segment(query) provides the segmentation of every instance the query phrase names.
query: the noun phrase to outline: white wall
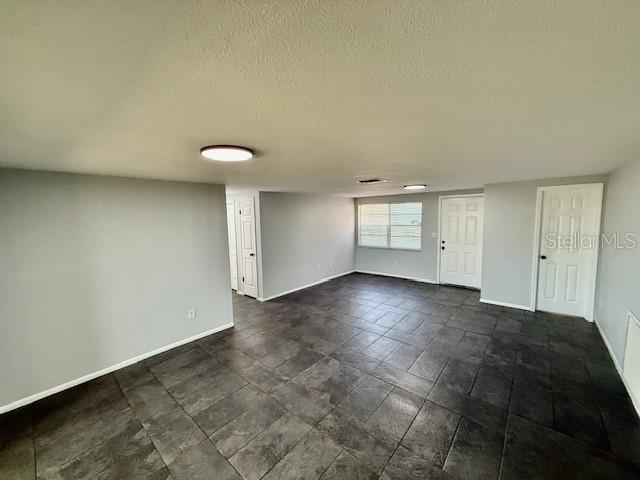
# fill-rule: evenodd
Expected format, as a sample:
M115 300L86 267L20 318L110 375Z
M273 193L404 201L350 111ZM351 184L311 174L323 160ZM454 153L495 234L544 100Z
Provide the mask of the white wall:
M232 314L227 246L224 190L222 186L0 169L0 407L165 346L231 323ZM191 308L198 309L197 319L188 320L186 311Z
M483 244L483 269L481 297L486 300L531 308L531 284L537 189L540 186L545 186L605 182L607 176L584 176L485 185L485 209Z
M603 245L600 254L596 308L596 320L609 343L619 365L624 365L624 354L627 331L627 311L631 311L640 319L640 236L640 170L640 159L627 163L610 174L606 188L603 223L603 232L608 236L617 233L621 235L632 233L636 235L635 239L638 243L634 249L618 249L611 245Z
M466 190L468 191L444 192L429 192L417 194L408 194L362 198L356 199L356 206L362 204L394 202L422 202L422 246L421 251L408 251L361 247L356 247L356 270L417 279L436 283L437 273L437 257L439 245L436 238L431 237L434 232L437 236L438 226L438 220L439 196L446 195L460 194L481 193L483 190Z
M354 267L354 230L355 220L353 199L321 195L286 193L260 192L260 206L262 281L262 298L268 298L313 283L328 277L352 271Z

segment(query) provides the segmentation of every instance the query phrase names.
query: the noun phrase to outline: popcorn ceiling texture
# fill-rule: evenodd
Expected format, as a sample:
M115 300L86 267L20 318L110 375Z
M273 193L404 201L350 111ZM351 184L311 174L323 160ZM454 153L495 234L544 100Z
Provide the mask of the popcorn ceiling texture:
M634 1L356 1L146 1L124 2L63 2L5 1L0 16L0 166L222 183L266 189L329 192L355 196L397 192L403 183L426 182L438 189L477 187L487 183L607 172L640 152L640 105L640 2ZM260 156L250 163L233 165L206 163L199 158L199 147L214 143L237 143L258 149ZM363 187L353 179L372 176L387 178L391 182Z

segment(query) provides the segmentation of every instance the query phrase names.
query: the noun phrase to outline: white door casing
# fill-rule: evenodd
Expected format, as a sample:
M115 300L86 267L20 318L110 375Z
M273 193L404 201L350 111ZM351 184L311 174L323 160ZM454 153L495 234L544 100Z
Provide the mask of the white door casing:
M535 262L537 277L536 285L535 308L539 310L582 317L592 320L594 300L603 188L603 184L589 184L554 187L540 187L538 194L538 219L536 227L537 249Z
M238 266L237 255L235 211L234 202L232 201L227 202L227 217L228 239L229 253L231 286L233 290L238 290Z
M243 289L244 294L256 298L258 297L258 293L256 235L256 224L254 204L254 200L250 198L238 201L240 224L241 260L241 270Z
M482 263L482 239L483 233L484 199L482 194L461 196L441 197L440 202L439 270L439 282L442 283L477 288L481 287Z

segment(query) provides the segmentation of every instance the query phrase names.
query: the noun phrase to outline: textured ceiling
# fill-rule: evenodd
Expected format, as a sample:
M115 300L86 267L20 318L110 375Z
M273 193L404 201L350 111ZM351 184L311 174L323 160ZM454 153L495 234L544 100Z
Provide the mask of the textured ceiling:
M635 0L523 1L237 1L93 1L41 2L4 0L0 7L0 165L4 166L218 183L274 190L319 191L353 195L397 192L403 183L425 182L437 189L472 187L494 182L606 172L640 153L640 2ZM214 143L239 144L257 149L260 156L244 164L205 163L198 154L200 146ZM354 179L373 176L391 180L379 186L358 186Z

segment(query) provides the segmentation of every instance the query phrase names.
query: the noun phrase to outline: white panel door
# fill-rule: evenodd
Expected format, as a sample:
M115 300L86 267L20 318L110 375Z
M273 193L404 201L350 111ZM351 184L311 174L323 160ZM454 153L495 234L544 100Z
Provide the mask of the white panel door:
M480 288L481 282L482 260L483 199L482 195L465 197L443 198L441 202L440 231L440 283L457 285L475 288Z
M227 202L227 216L228 238L229 252L231 285L232 289L237 290L238 288L238 273L237 250L236 238L235 215L235 210L233 201Z
M602 200L602 192L601 185L552 188L542 191L542 207L540 229L538 268L537 303L536 308L544 311L577 316L586 316L592 305L597 254L599 219Z
M257 298L258 294L257 279L256 245L255 218L254 199L245 199L238 202L240 213L241 266L243 290L244 294Z

